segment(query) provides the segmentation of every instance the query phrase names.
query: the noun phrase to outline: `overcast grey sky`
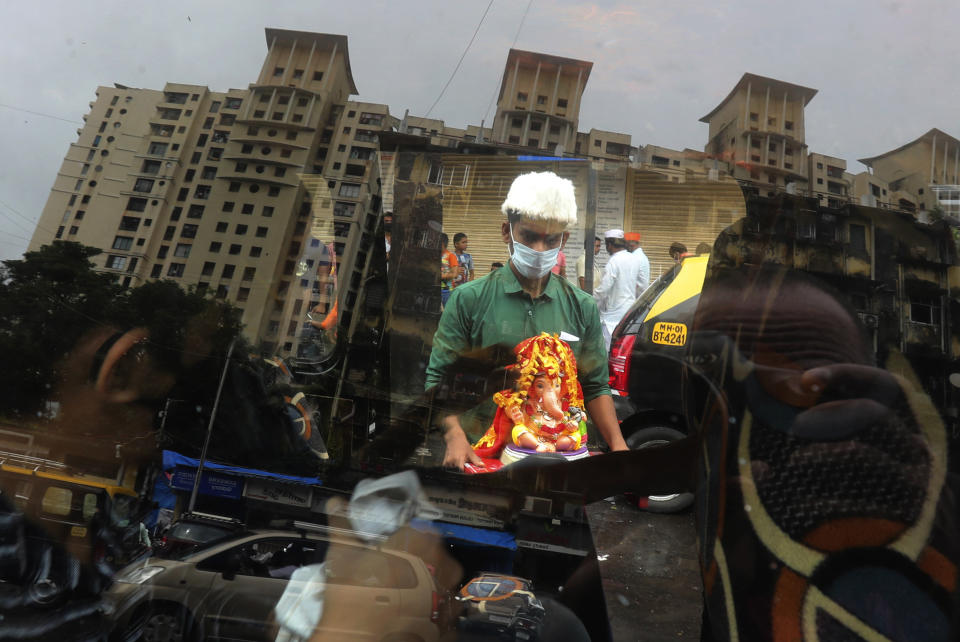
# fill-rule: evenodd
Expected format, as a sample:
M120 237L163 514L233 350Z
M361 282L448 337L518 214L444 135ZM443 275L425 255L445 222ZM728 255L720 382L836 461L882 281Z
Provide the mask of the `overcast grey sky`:
M581 108L580 130L595 128L631 133L634 144L703 149L708 127L697 120L711 110L747 70L820 90L806 111L808 149L847 159L851 172L864 169L855 159L891 150L936 126L958 137L957 117L960 4L955 0L849 0L785 2L779 0L586 2L561 0L534 0L515 46L595 62ZM461 0L416 2L301 0L271 2L130 2L66 1L5 2L0 10L0 142L0 259L17 258L24 250L64 156L99 85L123 84L160 90L166 81L202 84L216 90L246 87L256 76L266 50L265 26L347 35L359 99L389 104L392 113L423 115L437 97L490 0ZM462 67L432 115L454 126L480 123L497 88L505 59L527 5L525 0L495 0ZM60 117L70 123L17 110L12 107Z

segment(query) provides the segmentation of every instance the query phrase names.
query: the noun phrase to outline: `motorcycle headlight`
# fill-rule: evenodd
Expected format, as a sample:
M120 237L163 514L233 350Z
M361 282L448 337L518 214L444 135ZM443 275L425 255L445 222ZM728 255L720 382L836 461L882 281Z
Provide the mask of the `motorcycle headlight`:
M132 584L141 584L163 571L166 567L158 566L144 566L134 568L117 575L114 579L116 582Z

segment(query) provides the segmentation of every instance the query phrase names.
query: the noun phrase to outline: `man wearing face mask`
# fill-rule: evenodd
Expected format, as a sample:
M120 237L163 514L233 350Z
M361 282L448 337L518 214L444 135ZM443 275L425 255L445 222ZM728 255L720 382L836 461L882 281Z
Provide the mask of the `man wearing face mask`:
M550 172L524 174L515 179L501 208L507 218L501 225L502 239L509 249L511 258L506 266L454 290L445 308L436 333L427 372L426 387L433 387L451 375L451 366L460 356L487 349L499 355L504 363L512 361L512 349L523 340L543 332L556 333L571 346L577 360L579 381L582 386L588 414L611 450L627 450L618 424L608 385L607 354L604 346L599 314L592 297L564 279L550 273L569 236L568 228L576 223L577 209L573 183ZM446 449L443 465L462 469L465 463L482 466L482 462L471 449L470 443L482 435L493 416L494 404L488 400L474 411L443 418Z

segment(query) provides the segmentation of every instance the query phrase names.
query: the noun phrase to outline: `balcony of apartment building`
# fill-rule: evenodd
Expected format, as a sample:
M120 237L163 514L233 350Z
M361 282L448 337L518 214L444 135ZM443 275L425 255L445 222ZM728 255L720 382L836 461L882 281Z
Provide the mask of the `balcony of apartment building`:
M164 93L162 102L164 103L178 105L185 105L188 101L190 95L186 92L181 92L165 91Z

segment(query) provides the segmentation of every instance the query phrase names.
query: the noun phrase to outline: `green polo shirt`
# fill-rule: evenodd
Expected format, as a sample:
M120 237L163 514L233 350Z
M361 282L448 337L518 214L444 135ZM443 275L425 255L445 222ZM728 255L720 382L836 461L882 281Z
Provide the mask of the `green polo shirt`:
M579 381L583 389L585 402L610 393L607 355L602 337L598 308L592 296L552 273L543 294L534 300L524 290L508 264L481 278L464 284L454 289L446 305L435 334L429 363L426 373L426 387L430 388L455 373L447 372L457 358L477 350L494 348L500 354L494 367L514 362L513 350L521 341L544 332L560 335L570 346L577 360ZM470 439L478 439L492 421L495 407L489 399L477 409L461 416L461 424Z

